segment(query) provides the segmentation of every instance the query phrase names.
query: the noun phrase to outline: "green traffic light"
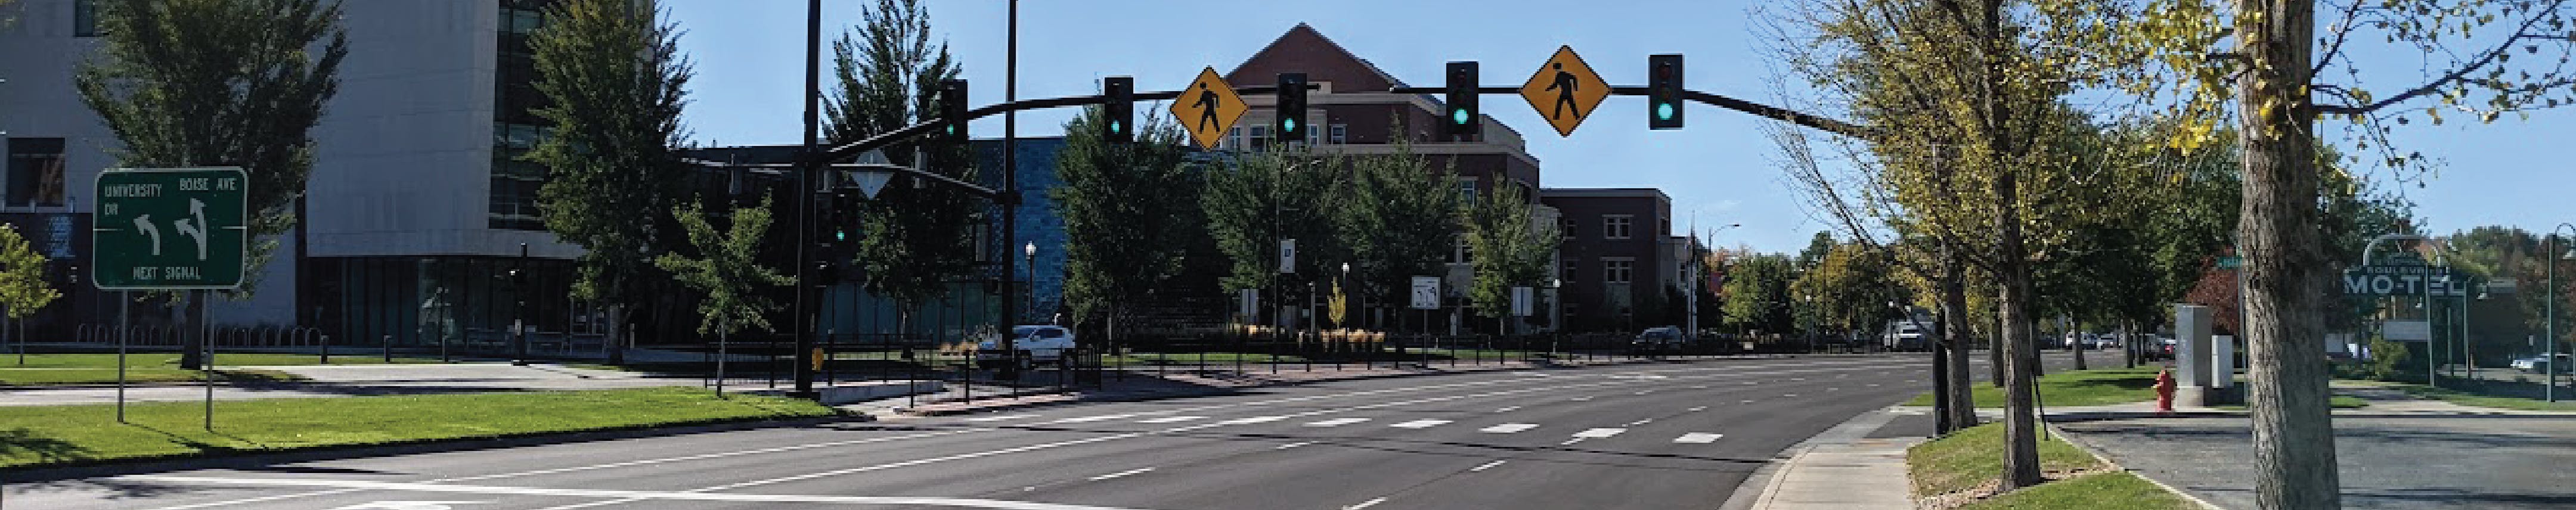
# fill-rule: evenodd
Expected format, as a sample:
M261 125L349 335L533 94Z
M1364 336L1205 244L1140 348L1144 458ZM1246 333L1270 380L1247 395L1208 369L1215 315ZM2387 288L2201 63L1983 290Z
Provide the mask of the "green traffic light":
M1123 132L1123 124L1113 120L1109 125L1110 131L1114 133L1119 133Z
M834 233L834 237L836 241L843 241L847 240L848 235L847 231L836 230Z
M1674 105L1670 103L1661 103L1657 105L1656 114L1659 120L1670 120L1674 117L1675 111Z
M1292 131L1297 129L1297 119L1291 118L1283 119L1282 129Z
M1462 108L1453 110L1452 118L1454 123L1462 125L1467 124L1471 119L1471 114L1466 110Z

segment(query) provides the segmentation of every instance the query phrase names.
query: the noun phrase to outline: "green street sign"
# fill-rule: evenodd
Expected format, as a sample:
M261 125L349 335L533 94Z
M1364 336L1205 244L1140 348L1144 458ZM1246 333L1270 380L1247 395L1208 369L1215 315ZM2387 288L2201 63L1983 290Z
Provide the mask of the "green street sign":
M2229 269L2242 268L2244 265L2244 258L2233 256L2219 258L2216 264L2218 268Z
M91 254L95 286L104 290L236 289L243 282L248 243L247 178L242 168L113 169L100 173L96 181L97 206L94 215Z

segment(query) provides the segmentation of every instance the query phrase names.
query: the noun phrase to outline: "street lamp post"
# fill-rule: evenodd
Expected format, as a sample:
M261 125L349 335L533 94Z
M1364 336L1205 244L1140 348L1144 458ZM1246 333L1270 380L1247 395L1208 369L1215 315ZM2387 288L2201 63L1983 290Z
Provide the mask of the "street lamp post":
M2544 401L2555 402L2555 390L2558 385L2557 374L2561 371L2557 348L2561 340L2555 333L2556 316L2554 304L2562 298L2555 280L2555 269L2561 260L2576 259L2576 249L2566 253L2560 253L2557 241L2559 232L2566 231L2576 234L2576 225L2560 222L2544 240L2544 251L2547 263L2545 267L2548 283L2543 293L2545 309L2545 346L2542 366L2544 371Z

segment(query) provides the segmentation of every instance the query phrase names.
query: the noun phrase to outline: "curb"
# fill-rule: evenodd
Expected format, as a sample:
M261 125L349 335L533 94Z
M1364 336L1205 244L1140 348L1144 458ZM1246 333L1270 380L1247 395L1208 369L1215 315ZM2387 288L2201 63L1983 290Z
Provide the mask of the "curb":
M2042 421L2042 425L2048 432L2064 442L2075 447L2105 464L2111 470L2130 473L2134 477L2147 482L2196 505L2204 510L2226 510L2226 509L2190 493L2121 465L2104 452L2093 446L2083 442L2062 430L2054 423Z
M185 470L228 469L357 458L437 453L724 432L769 428L808 427L838 423L874 422L874 417L862 413L841 416L723 421L710 423L646 425L557 432L536 432L510 435L418 440L368 445L326 446L244 454L197 453L175 456L106 460L53 467L19 466L0 473L0 482L15 483L44 482Z

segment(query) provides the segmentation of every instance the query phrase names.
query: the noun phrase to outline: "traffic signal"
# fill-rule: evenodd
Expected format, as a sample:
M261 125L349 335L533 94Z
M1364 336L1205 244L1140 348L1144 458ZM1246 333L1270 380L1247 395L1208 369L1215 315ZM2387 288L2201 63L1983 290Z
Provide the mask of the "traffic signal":
M1306 140L1309 127L1306 122L1307 98L1307 76L1303 73L1280 73L1278 77L1278 86L1274 132L1280 142L1302 142Z
M1132 125L1133 119L1133 77L1119 76L1103 78L1103 95L1105 99L1101 128L1103 138L1111 143L1128 143L1133 141Z
M1683 88L1683 56L1679 54L1650 55L1649 112L1650 130L1682 129L1684 123L1684 109L1682 104Z
M942 135L948 142L963 145L967 140L968 123L967 119L968 107L968 81L961 79L943 80L939 89L938 100L940 117L944 122Z
M1478 108L1478 63L1471 61L1447 63L1447 112L1443 132L1452 135L1474 136L1480 133L1480 121L1481 113Z

